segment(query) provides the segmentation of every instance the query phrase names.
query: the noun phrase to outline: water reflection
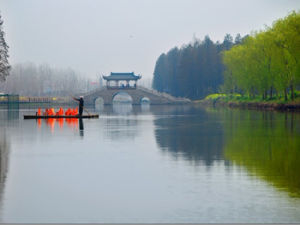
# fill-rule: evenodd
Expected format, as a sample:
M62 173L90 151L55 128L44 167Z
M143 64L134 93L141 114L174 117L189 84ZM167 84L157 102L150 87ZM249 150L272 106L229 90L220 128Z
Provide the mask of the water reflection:
M285 190L292 196L300 197L300 113L284 113L265 111L261 111L214 109L213 108L203 109L184 109L184 114L178 107L175 111L167 113L173 116L163 117L159 117L154 121L155 127L155 134L156 140L162 152L166 152L172 155L173 159L184 159L197 164L204 162L208 166L213 165L214 161L224 160L224 165L229 168L234 164L246 168L250 176L255 176L266 181L281 190Z
M131 114L132 110L133 109L132 104L120 103L114 103L113 106L113 112L116 114L122 115L126 115Z
M105 106L104 105L100 106L95 106L95 112L99 113L100 117L104 115L121 115L126 116L131 115L150 114L154 114L155 112L155 106L150 106L150 104L132 105L133 104L123 103L114 103L113 105Z
M6 121L7 122L11 122L15 121L19 119L19 109L17 108L5 108L4 106L0 105L0 121L2 122Z
M18 123L5 123L0 119L0 133L8 135L0 135L1 163L1 181L5 180L5 190L2 195L4 184L0 182L0 222L36 222L113 223L124 222L165 223L250 222L300 222L300 198L290 198L286 192L278 191L274 187L297 194L299 177L299 114L268 113L253 111L206 109L182 106L153 106L145 110L140 106L133 106L129 114L118 111L113 111L113 107L106 107L98 120L26 120L20 119ZM9 151L10 155L2 153ZM78 135L85 135L84 139Z
M57 119L53 118L48 118L50 119L38 119L36 120L37 126L40 130L42 127L43 122L49 128L50 128L51 133L54 133L56 128L56 127L61 130L65 127L66 127L72 130L79 131L80 136L84 137L84 123L82 119L74 118L61 118Z
M83 137L84 135L84 126L83 119L81 118L79 118L79 128L80 136Z
M214 160L218 160L223 159L223 130L221 122L217 118L216 116L212 116L206 113L205 110L197 110L193 108L188 108L184 107L182 108L174 108L173 116L159 118L154 121L156 129L155 130L155 134L156 140L162 151L167 151L175 158L182 157L190 161L197 163L204 162L208 166L212 164Z
M150 112L150 104L144 103L145 104L141 104L141 110L143 113Z
M110 117L105 119L104 122L105 131L106 138L110 139L111 140L130 140L135 138L139 135L138 121L133 118L130 118L121 116L119 117Z
M224 150L226 158L238 165L245 167L250 174L258 177L268 182L279 189L284 190L289 192L291 196L295 196L300 197L300 122L300 115L295 113L262 112L250 111L231 110L224 112L223 116L228 119L224 126L224 130L226 142Z
M0 203L2 206L2 198L4 190L6 178L8 172L9 158L9 146L10 148L6 135L2 129L0 131Z

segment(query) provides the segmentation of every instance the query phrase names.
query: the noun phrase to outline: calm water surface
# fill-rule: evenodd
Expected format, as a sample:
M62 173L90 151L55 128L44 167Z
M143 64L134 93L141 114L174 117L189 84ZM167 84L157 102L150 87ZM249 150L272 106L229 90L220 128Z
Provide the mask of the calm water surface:
M0 222L174 222L300 222L300 115L296 113L287 113L188 107L136 107L114 105L114 107L101 109L99 119L83 120L49 120L39 121L22 119L23 114L34 113L29 110L0 110L0 148L1 152L0 201Z

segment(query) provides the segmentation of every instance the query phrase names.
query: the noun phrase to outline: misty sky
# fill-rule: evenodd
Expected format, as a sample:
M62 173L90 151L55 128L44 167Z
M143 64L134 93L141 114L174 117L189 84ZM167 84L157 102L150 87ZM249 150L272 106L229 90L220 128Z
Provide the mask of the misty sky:
M6 34L6 39L10 47L10 60L11 64L24 62L47 63L52 66L65 68L70 67L90 77L111 72L125 72L134 71L148 78L152 77L156 60L159 55L175 46L180 46L191 41L194 35L202 40L207 33L214 41L218 40L222 41L226 33L244 35L254 30L262 29L266 25L271 25L275 19L286 16L290 10L300 10L300 0L223 0L138 0L0 0L0 8L4 23L4 27Z

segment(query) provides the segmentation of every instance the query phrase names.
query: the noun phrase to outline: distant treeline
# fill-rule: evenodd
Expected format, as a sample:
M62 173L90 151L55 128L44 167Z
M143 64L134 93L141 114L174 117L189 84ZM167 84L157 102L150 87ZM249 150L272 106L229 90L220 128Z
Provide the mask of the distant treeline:
M19 64L12 66L10 74L6 79L6 82L0 83L0 90L6 93L17 94L27 96L68 96L71 94L76 94L87 91L92 88L90 86L91 81L88 79L83 77L78 73L70 69L60 69L52 68L46 64L40 65L38 66L32 63L25 64Z
M175 47L166 54L161 54L156 62L152 87L161 92L165 92L175 96L186 97L192 99L198 99L203 98L207 95L213 93L218 92L220 84L221 86L224 82L223 75L225 69L222 60L222 51L231 49L232 45L240 44L244 39L239 34L236 36L234 41L231 35L227 34L222 43L216 42L215 44L207 35L203 41L199 40L195 40L191 43L180 48Z
M264 30L259 32L255 32L242 38L239 33L234 40L228 33L225 37L222 43L211 41L207 35L203 41L196 40L192 43L179 48L173 48L168 53L160 55L156 62L152 87L157 90L162 92L166 92L174 96L187 97L191 99L200 99L212 93L224 92L231 93L238 93L252 97L259 95L264 99L271 98L276 94L284 96L287 101L289 93L293 100L295 96L295 89L299 89L300 83L300 12L292 12L287 17L275 21L272 27L268 27Z
M287 101L289 92L292 100L294 98L295 88L300 85L300 13L293 12L286 17L275 21L272 27L269 27L262 31L255 33L248 37L239 45L235 46L228 51L224 51L224 63L226 67L224 88L228 92L239 92L243 94L247 94L251 96L260 95L264 98L273 97L274 93L284 95Z

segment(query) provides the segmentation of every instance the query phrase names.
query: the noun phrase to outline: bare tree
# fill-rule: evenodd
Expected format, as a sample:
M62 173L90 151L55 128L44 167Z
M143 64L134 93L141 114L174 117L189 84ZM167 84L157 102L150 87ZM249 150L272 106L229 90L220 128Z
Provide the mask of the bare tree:
M9 75L10 67L8 60L9 55L8 54L8 48L9 48L5 40L4 35L5 37L5 33L3 30L3 26L2 28L3 22L3 21L0 13L0 81L5 81L7 76Z
M6 82L0 84L0 88L4 90L7 93L14 94L18 94L26 96L68 96L89 91L88 89L91 82L89 79L82 76L78 73L71 69L61 69L53 68L46 64L44 64L37 66L32 63L27 63L25 64L19 64L13 65L9 77L7 77Z

